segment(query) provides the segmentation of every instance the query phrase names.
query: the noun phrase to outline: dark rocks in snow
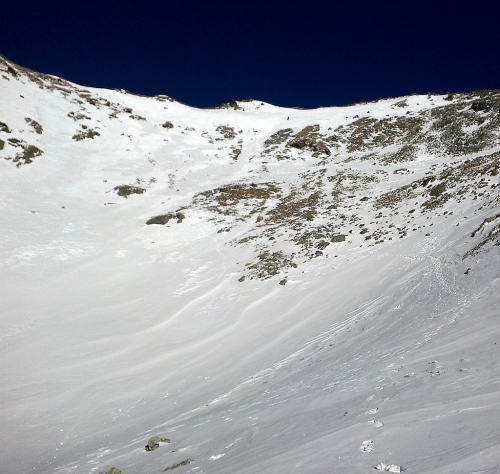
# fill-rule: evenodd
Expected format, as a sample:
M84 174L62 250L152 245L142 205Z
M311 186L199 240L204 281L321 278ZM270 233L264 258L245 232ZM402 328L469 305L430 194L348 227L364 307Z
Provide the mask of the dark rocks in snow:
M225 139L230 140L234 138L235 138L236 134L234 127L232 127L224 125L219 125L216 129L224 138Z
M287 147L296 148L300 150L308 150L313 152L312 157L317 157L321 155L331 155L330 149L322 142L319 133L319 125L306 126L302 131L297 134L292 140L288 142Z
M345 235L334 235L333 237L332 235L331 242L333 243L344 242L346 240Z
M474 101L471 105L471 109L476 112L487 111L491 110L494 106L490 101L482 99Z
M113 190L116 191L119 196L127 198L129 195L134 194L143 194L146 190L143 188L137 186L131 185L120 185L115 187L114 186Z
M331 243L324 240L322 240L317 244L316 248L318 248L319 250L323 250Z
M9 157L5 158L8 160L12 160L13 164L14 162L18 168L22 165L33 163L33 159L43 154L43 151L37 147L33 145L28 144L22 140L12 139L7 139L10 145L22 148L22 151L16 154L16 155L13 159Z
M42 134L43 132L43 128L39 123L32 119L28 117L26 117L25 120L29 125L31 125L37 134Z
M149 452L159 448L161 442L162 443L170 443L170 439L162 437L157 436L153 436L148 440L148 444L145 446L145 450Z
M117 468L113 467L107 471L106 474L121 474L121 470L120 470Z
M146 225L154 225L152 224L161 225L166 225L172 219L177 219L177 223L182 223L182 222L185 217L185 215L181 212L174 212L176 213L171 212L166 214L156 216L149 219L146 223Z
M186 460L178 462L171 466L164 469L162 472L166 472L177 468L180 467L185 466L189 464L194 461L191 459L186 459Z
M0 131L3 132L7 133L11 133L11 131L7 125L5 123L1 122L0 123Z

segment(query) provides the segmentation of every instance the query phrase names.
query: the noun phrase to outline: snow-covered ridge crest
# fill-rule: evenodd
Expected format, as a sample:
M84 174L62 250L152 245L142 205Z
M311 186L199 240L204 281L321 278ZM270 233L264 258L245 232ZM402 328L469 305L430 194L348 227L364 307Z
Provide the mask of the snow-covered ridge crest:
M0 60L0 171L2 178L0 253L0 279L6 295L0 304L6 407L0 421L10 429L0 457L9 472L107 472L114 466L126 472L158 472L175 466L176 472L339 472L405 469L414 472L467 472L481 459L486 469L500 462L493 446L498 442L492 420L498 404L497 386L498 244L500 237L500 91L484 91L459 94L410 96L348 106L305 110L281 108L255 100L232 101L219 109L195 109L165 96L141 97L123 91L88 88L16 65L2 56ZM170 447L161 446L143 450L151 439L170 439Z
M295 258L322 256L330 244L344 242L371 245L408 234L410 230L403 219L395 217L390 209L401 206L416 209L409 199L420 199L412 226L422 231L426 224L418 218L432 209L441 208L450 199L461 201L477 194L476 187L495 184L498 161L500 94L495 91L443 96L417 96L349 107L303 111L280 109L255 101L238 103L235 111L204 111L188 108L163 97L149 98L135 97L115 91L84 89L61 79L22 68L2 59L3 80L37 85L45 92L56 93L70 111L60 118L66 130L66 146L76 149L99 147L104 155L130 156L133 163L144 139L152 142L146 157L149 170L129 177L125 182L110 177L107 191L116 192L121 196L183 193L170 199L179 205L157 204L159 213L146 221L152 225L184 221L175 217L201 211L217 224L218 232L227 232L228 242L234 245L249 244L259 251L257 260L247 264L249 277L266 278L296 267ZM3 132L10 135L3 143L2 157L20 166L31 163L45 152L39 146L44 129L43 121L27 116L16 120L30 135L12 136L9 123L3 122ZM195 184L184 192L173 190L187 172ZM229 169L217 183L213 181L213 167ZM170 153L170 161L156 159L156 153ZM287 127L276 130L276 120L286 122ZM464 180L464 168L473 174ZM284 232L288 232L287 239L276 238ZM295 178L281 182L282 175Z

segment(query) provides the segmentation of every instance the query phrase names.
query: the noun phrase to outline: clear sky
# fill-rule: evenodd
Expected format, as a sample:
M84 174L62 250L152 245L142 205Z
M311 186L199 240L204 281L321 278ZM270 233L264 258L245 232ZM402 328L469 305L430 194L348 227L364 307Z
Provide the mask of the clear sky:
M230 100L251 97L278 105L309 108L345 104L413 93L441 93L500 88L500 4L498 0L466 2L411 0L387 1L337 1L301 2L189 0L137 1L45 1L4 0L1 5L0 52L16 63L38 71L57 75L86 86L121 88L143 95L165 94L188 104L203 107L214 106Z

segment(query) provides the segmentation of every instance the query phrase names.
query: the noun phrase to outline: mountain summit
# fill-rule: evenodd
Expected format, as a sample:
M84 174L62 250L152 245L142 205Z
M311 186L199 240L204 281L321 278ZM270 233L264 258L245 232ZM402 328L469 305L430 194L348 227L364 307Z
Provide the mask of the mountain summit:
M497 320L500 313L500 91L399 97L349 106L306 110L281 108L256 100L231 101L215 109L193 109L166 96L142 97L124 91L87 88L18 66L0 55L0 170L2 183L0 249L3 408L0 419L5 437L0 456L5 473L69 473L157 473L174 469L179 473L399 472L424 473L497 472L500 461L498 428L500 337Z

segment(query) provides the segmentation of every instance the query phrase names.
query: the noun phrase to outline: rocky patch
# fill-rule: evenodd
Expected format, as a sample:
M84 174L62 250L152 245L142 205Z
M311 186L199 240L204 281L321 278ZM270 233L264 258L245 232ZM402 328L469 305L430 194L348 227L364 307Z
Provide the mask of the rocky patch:
M150 452L155 450L160 447L160 444L163 444L170 443L170 439L162 437L156 436L152 436L154 437L149 438L147 445L145 447L145 451Z

